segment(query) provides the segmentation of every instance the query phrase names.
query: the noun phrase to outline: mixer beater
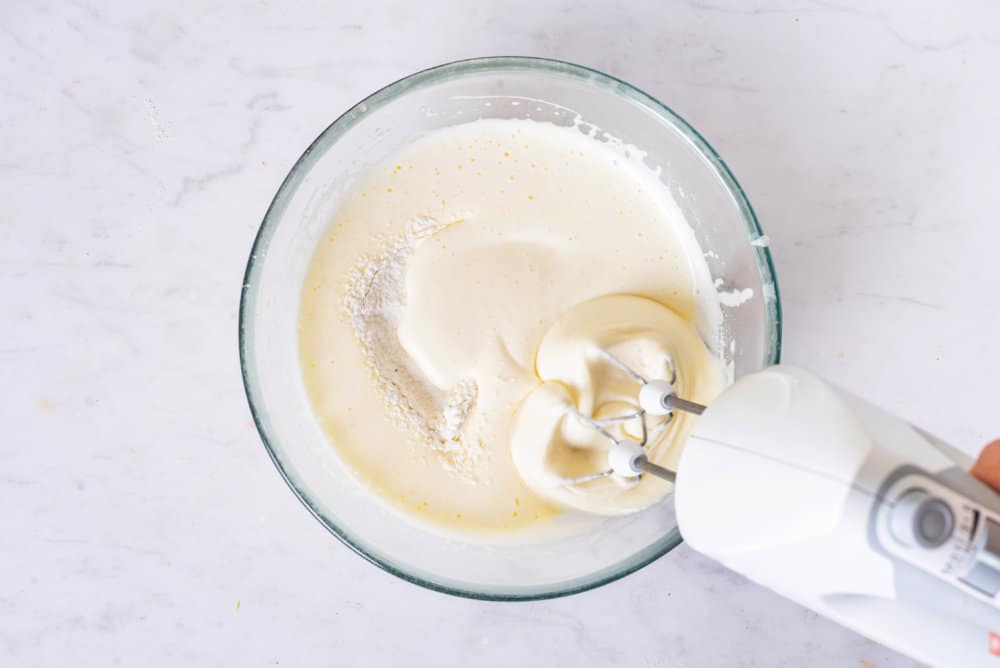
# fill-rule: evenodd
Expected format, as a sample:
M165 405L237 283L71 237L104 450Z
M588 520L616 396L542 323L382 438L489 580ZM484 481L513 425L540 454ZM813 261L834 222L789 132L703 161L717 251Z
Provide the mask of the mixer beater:
M667 359L671 371L669 380L661 379L648 380L611 353L599 348L598 353L609 362L634 380L640 386L637 397L639 409L632 413L606 418L594 418L574 409L572 413L580 420L594 429L611 441L612 445L608 452L608 469L592 474L566 479L563 485L577 485L617 475L627 481L639 482L643 474L649 474L671 482L675 481L675 473L650 461L645 450L652 433L661 433L671 422L677 410L699 415L705 410L705 406L679 397L676 391L677 374L676 367L671 358ZM617 436L608 429L615 425L623 425L635 420L641 428L640 440ZM651 427L647 424L647 416L662 419Z

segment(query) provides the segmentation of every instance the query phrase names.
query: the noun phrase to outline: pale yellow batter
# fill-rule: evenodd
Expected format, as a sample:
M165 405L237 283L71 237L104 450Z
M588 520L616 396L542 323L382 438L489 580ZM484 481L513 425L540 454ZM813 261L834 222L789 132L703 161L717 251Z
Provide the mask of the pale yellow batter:
M565 410L585 393L604 397L608 375L580 376L571 357L547 353L535 360L543 339L583 307L588 326L554 336L584 352L589 344L615 346L645 373L655 373L660 353L668 350L678 362L682 385L696 393L692 398L707 401L722 386L722 368L706 351L690 323L717 323L719 307L701 252L667 189L639 162L575 129L525 121L484 120L431 133L368 174L345 202L315 254L306 279L301 308L300 346L306 387L324 429L342 457L383 498L415 516L457 529L492 530L526 527L570 507L606 515L626 512L659 499L667 488L651 480L634 489L599 485L575 491L573 499L538 484L549 473L559 475L574 447L600 447L565 433ZM670 446L691 424L680 418L651 451L653 460L671 463ZM608 318L579 305L604 297ZM511 444L516 422L515 449L523 455L515 467ZM649 335L666 326L669 337ZM580 493L594 502L577 502Z

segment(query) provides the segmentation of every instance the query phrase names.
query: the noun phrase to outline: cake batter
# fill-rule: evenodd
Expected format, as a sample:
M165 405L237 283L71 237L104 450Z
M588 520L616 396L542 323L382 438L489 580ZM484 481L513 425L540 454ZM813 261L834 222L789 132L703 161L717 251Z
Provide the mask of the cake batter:
M576 438L566 420L566 406L590 401L593 410L614 410L613 381L608 374L583 372L587 358L544 352L543 340L553 337L579 352L592 345L612 345L648 372L662 362L666 350L677 360L683 389L691 398L708 402L724 383L723 367L706 350L694 327L709 335L720 320L718 300L699 246L667 189L637 157L572 128L521 120L482 120L429 133L371 171L346 199L316 251L306 278L301 307L300 344L305 384L319 420L343 459L384 499L414 516L457 530L502 530L529 526L569 508L604 514L626 513L658 500L668 489L655 480L635 488L599 485L576 490L573 496L540 488L539 481L567 466L575 449L597 447ZM680 418L651 449L651 459L669 465L677 454L670 447L689 426Z

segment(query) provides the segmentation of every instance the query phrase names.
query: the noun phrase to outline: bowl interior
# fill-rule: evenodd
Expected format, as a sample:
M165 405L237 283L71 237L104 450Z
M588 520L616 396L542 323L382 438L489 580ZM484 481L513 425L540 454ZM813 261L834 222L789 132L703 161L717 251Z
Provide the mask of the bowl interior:
M260 434L278 468L301 500L325 526L365 557L401 577L435 589L477 598L524 599L557 596L601 585L645 565L681 542L669 501L629 517L602 521L570 517L559 519L556 530L487 541L446 534L413 523L382 502L345 466L315 420L300 375L297 342L298 309L304 276L315 247L352 182L396 150L434 129L484 118L520 118L574 126L605 141L621 141L627 150L644 152L644 160L671 190L705 252L711 274L727 287L752 290L752 296L737 307L724 308L720 335L704 332L707 341L729 362L736 377L777 362L780 348L780 310L768 248L751 244L761 233L745 196L719 157L690 126L654 99L614 78L577 66L539 59L491 58L449 64L410 76L374 94L339 118L308 148L283 183L263 221L247 267L240 318L240 348L246 389Z

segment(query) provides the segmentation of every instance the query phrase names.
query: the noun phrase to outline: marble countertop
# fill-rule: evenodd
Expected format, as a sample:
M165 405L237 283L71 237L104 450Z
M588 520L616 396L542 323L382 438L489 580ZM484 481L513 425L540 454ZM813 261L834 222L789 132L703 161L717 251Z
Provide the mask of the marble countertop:
M500 53L548 56L587 64L635 83L670 105L707 136L741 179L770 237L784 300L785 360L809 366L972 452L1000 431L996 402L1000 317L1000 230L995 209L1000 172L1000 8L994 3L771 1L442 3L261 1L204 3L14 2L0 8L0 365L4 435L0 451L0 665L421 666L595 665L676 668L711 666L910 667L913 663L754 585L682 547L633 576L595 591L547 603L505 604L461 600L419 589L378 570L338 543L301 507L274 470L253 428L240 381L235 328L242 273L255 230L277 186L306 145L338 114L372 90L420 68L465 57Z

